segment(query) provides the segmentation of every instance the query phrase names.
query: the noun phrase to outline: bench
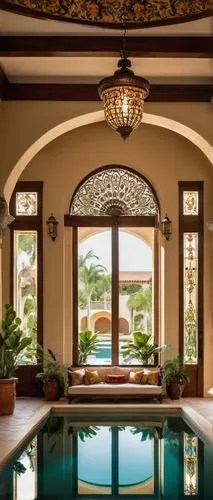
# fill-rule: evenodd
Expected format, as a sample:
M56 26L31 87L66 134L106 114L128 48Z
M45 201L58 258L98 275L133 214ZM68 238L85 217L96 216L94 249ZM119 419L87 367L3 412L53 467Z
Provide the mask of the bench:
M78 385L69 385L68 390L68 398L69 402L79 399L101 399L109 398L115 400L116 402L121 399L138 399L157 398L161 403L163 398L163 389L161 383L161 371L160 367L131 367L112 367L86 366L85 368L91 372L96 371L97 370L101 380L101 382L88 385L81 383ZM157 373L157 385L149 383L141 384L132 383L128 382L128 375L130 371L138 372L142 370L144 368L145 372L153 372ZM106 380L107 375L125 375L126 379L126 383L107 383ZM71 367L70 370L72 372L80 369L84 369L84 367Z

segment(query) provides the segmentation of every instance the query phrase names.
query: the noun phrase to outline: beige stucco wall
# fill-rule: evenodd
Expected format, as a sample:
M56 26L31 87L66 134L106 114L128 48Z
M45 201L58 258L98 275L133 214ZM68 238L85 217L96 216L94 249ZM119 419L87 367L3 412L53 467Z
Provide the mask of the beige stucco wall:
M169 242L161 241L165 251L164 276L164 317L160 319L163 326L162 338L173 346L170 356L177 352L178 338L178 180L205 180L205 223L213 218L212 190L213 186L213 170L208 161L198 148L182 137L168 130L148 125L141 126L125 143L104 123L90 125L68 133L55 140L43 149L26 168L21 178L23 180L44 180L44 335L45 345L64 356L65 360L70 361L71 345L71 260L72 256L71 241L71 230L63 227L63 217L68 211L70 201L73 191L82 178L100 166L111 164L122 164L135 169L147 177L154 187L160 200L162 215L167 211L173 223L173 233ZM208 231L205 224L205 296L204 300L205 308L204 314L205 322L205 391L213 384L212 354L213 350L213 290L212 281L213 261L212 257L213 241L213 234ZM18 155L17 151L29 144L34 125L31 117L28 134L26 118L23 123L23 129L19 131L17 125L11 122L12 129L17 128L18 132L17 142L21 142L15 152L8 149L7 167ZM7 302L9 295L9 236L7 232L3 245L3 302ZM45 222L52 211L59 221L59 235L54 244L46 234ZM204 120L201 128L205 129L206 136L213 141L211 124ZM180 112L177 105L172 104L169 112L177 117ZM61 114L70 114L62 102ZM163 104L157 104L154 111L161 112ZM34 108L33 112L41 122L39 111ZM9 142L8 136L4 150L5 158ZM193 121L193 116L188 116L188 122ZM22 136L24 130L27 136L26 141ZM47 125L42 124L37 133ZM85 104L86 108L90 108L92 104ZM45 102L44 110L48 110Z
M56 102L8 101L0 102L0 146L1 156L0 179L0 190L3 190L9 175L18 161L35 142L41 138L44 134L66 121L85 114L97 111L102 109L102 104L99 102ZM209 103L146 103L145 110L146 113L168 118L189 127L207 141L213 148L213 129L212 125L213 115L213 106ZM17 169L16 175L14 171L14 178L10 179L12 183L17 181L19 174ZM9 184L9 194L13 186ZM27 159L29 155L27 153L25 164L28 163ZM213 150L210 154L213 162Z

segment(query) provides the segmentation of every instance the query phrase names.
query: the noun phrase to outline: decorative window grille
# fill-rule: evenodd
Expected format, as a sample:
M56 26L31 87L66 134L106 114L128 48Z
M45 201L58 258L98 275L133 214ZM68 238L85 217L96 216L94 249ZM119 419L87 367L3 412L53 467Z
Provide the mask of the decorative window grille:
M74 194L70 208L70 215L91 216L110 216L115 215L138 216L157 216L159 211L158 203L152 189L146 181L140 176L124 168L110 167L95 173L83 182Z

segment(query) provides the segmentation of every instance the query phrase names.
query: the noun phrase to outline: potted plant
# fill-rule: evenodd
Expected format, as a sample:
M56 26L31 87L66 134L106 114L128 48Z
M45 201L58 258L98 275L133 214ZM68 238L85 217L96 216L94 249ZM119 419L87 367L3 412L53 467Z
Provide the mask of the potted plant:
M65 390L67 386L68 378L68 365L63 364L58 360L56 355L52 351L51 349L47 349L47 354L40 345L38 345L37 352L37 358L41 363L42 361L43 371L37 374L36 377L43 380L43 390L46 401L55 401L64 395Z
M99 352L98 347L98 336L97 334L93 334L90 330L86 330L84 331L79 333L79 343L78 348L79 364L84 366L87 362L88 356L95 353Z
M13 413L15 404L16 388L16 384L17 380L14 376L15 369L17 365L21 360L21 356L24 350L25 352L25 357L32 357L28 349L32 342L31 337L25 337L23 332L20 327L21 325L21 319L16 316L16 313L11 305L7 304L5 306L5 317L1 324L0 337L0 415L7 415Z
M175 400L180 399L183 393L184 389L186 383L189 383L189 378L185 371L180 355L178 357L165 361L162 372L163 374L163 384L165 385L167 393L170 399Z
M171 347L168 343L161 346L154 345L152 339L152 335L137 331L132 333L133 339L129 340L125 339L122 348L124 354L124 358L127 363L131 361L131 360L135 360L139 361L141 365L147 365L150 359L154 354L162 352Z

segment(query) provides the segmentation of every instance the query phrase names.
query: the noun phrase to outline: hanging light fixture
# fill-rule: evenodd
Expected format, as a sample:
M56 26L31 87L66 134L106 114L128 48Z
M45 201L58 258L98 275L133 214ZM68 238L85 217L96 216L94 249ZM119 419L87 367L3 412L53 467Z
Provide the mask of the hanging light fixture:
M125 42L125 30L123 40L123 48L121 52L121 58L118 62L118 70L115 71L114 75L105 78L101 80L98 86L98 90L100 97L103 101L104 105L105 118L110 127L117 131L125 141L134 130L140 125L143 117L143 111L144 101L149 93L150 85L148 81L140 76L136 76L131 69L131 62L128 58Z

